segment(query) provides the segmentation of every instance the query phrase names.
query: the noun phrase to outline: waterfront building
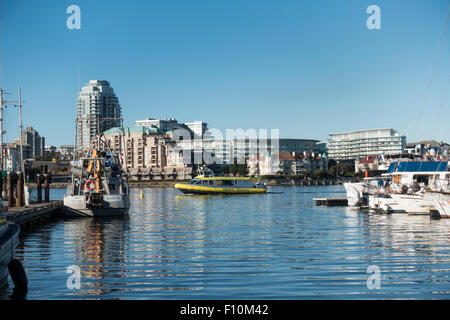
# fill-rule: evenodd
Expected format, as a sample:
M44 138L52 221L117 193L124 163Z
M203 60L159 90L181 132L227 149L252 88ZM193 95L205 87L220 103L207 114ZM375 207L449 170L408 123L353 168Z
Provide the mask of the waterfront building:
M264 158L266 154L291 153L303 154L304 152L309 153L319 153L317 147L318 140L308 139L269 139L232 139L228 140L224 139L213 139L205 144L205 149L214 153L218 164L230 164L234 162L244 163L251 158L254 159Z
M193 133L194 137L203 137L205 134L207 130L207 123L206 123L202 121L196 121L192 122L187 122L183 124Z
M17 145L14 143L7 143L4 147L4 154L5 170L8 171L12 172L16 172L21 170L20 163L20 152Z
M173 118L161 119L147 118L147 119L135 121L135 125L138 126L142 126L150 128L156 128L163 132L173 131L179 128L185 127L184 124L180 123L175 119Z
M182 157L183 153L177 147L169 132L163 132L156 127L149 127L141 125L121 128L115 127L104 132L105 138L113 151L121 153L123 157L123 161L130 173L131 179L148 180L191 179L192 167L185 164Z
M79 149L86 149L89 145L91 141L98 133L103 132L111 128L121 126L121 108L117 97L108 81L104 80L90 80L88 84L83 87L78 94L77 109L77 143Z
M303 154L305 152L310 153L324 153L319 151L321 147L318 140L308 139L263 139L243 138L237 137L229 139L218 138L212 135L205 122L199 121L181 123L172 118L166 119L157 119L150 118L143 120L139 120L135 122L136 126L140 126L152 129L160 130L161 134L165 134L175 142L177 147L168 148L167 155L175 165L179 165L183 162L185 165L206 163L207 165L214 166L218 169L221 165L229 165L233 163L245 164L250 157L255 156L270 154L276 154L282 152ZM187 135L181 139L175 135L177 129L185 129ZM271 174L276 169L270 168L262 164L262 171ZM274 157L270 156L271 162L274 162ZM267 165L277 167L276 164ZM260 156L261 159L267 159L263 156Z
M369 130L362 130L344 133L330 134L330 138L327 145L328 149L328 156L330 159L341 160L355 160L367 156L378 155L382 153L400 153L404 151L406 146L406 137L401 135L395 129L373 129Z
M328 159L325 154L309 153L305 152L301 153L295 152L290 153L288 152L280 152L277 154L260 154L250 157L247 161L247 165L249 169L249 175L253 176L276 175L300 175L306 173L313 173L319 170L326 172L328 171Z
M58 148L56 146L50 145L46 145L44 150L46 154L47 153L53 153L57 152Z
M420 155L436 156L447 157L450 155L450 148L449 144L442 142L444 141L438 142L434 140L423 140L423 141L407 143L406 148L406 152L413 154Z
M135 121L135 126L142 126L150 128L156 128L165 133L174 131L178 129L184 129L188 131L193 139L195 138L201 138L206 133L207 129L207 123L203 122L204 121L199 121L180 123L174 118L160 119L148 118L144 120L139 120Z
M193 163L200 164L202 161L203 152L211 139L207 132L207 123L200 121L188 122L182 123L173 118L161 119L146 118L148 119L135 121L135 126L141 126L153 129L157 129L162 133L169 135L177 144L178 149L182 150L183 158L186 163ZM170 155L172 159L174 156L178 157L178 150L174 150Z
M57 147L57 152L59 152L60 156L60 158L65 160L69 160L73 159L73 154L74 156L75 149L74 145L61 145L58 149Z

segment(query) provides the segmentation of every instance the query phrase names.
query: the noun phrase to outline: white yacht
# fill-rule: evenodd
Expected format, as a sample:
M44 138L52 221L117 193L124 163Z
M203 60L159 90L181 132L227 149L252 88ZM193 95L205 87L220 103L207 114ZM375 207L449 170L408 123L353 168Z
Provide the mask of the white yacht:
M416 214L429 214L430 210L434 210L434 198L430 196L429 191L436 191L441 192L449 190L449 186L450 174L447 161L412 161L408 162L401 162L391 163L387 173L382 176L392 179L389 184L379 188L376 192L368 196L368 204L370 209L401 213Z
M378 178L364 178L363 182L347 182L343 184L346 190L346 195L348 202L348 206L367 206L369 201L369 195L375 194L379 189L381 187L386 183L386 179Z

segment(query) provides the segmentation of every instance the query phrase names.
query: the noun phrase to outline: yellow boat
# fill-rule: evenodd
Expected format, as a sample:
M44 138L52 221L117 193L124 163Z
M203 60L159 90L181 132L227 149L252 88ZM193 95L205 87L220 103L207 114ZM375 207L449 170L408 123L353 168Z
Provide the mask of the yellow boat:
M251 183L247 177L212 177L198 176L186 183L179 183L175 184L175 188L186 194L243 194L264 193L268 191L265 185L260 183Z

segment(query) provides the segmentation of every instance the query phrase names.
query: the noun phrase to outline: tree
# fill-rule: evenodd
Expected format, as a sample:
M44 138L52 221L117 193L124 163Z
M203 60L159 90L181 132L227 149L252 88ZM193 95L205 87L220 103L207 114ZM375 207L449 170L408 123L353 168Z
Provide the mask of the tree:
M324 178L325 176L325 172L322 170L316 170L313 175L316 178Z
M238 165L237 166L237 172L238 172L240 176L247 176L249 172L248 168L246 164L240 164Z
M332 177L335 177L337 172L336 167L336 165L331 166L328 170L328 175Z
M229 174L230 172L230 166L228 165L223 165L220 170L221 173L224 174Z

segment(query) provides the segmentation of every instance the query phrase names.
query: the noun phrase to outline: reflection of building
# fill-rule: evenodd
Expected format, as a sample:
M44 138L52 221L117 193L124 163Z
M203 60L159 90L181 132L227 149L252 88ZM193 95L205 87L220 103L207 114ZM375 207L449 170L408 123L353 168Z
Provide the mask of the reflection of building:
M327 146L328 148L328 155L330 159L345 160L352 160L367 156L376 155L383 153L400 153L404 151L406 146L406 137L400 135L395 129L373 129L369 130L362 130L338 134L330 134L330 138Z
M78 124L77 135L78 147L81 149L88 147L92 139L96 136L98 132L103 132L113 127L121 126L121 110L118 99L108 81L102 80L91 80L88 84L84 86L78 94L78 101L77 114Z

